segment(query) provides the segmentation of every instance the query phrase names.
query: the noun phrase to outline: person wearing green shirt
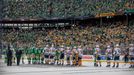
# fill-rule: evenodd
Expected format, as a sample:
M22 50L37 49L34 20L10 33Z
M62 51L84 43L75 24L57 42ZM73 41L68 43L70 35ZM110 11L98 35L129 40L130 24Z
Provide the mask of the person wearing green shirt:
M35 62L33 63L38 64L39 64L39 51L38 53L39 48L34 48L34 52L35 58L34 57Z
M37 48L36 59L37 59L37 63L40 64L41 62L39 61L41 61L40 57L41 59L42 49L43 48Z
M56 49L55 54L55 61L58 65L59 64L60 54L60 50L58 49Z
M21 52L22 50L22 55L21 60L22 58L22 64L26 64L24 63L25 55L25 48L20 48Z
M26 54L28 62L28 64L31 64L31 49L27 47L26 50Z
M35 53L36 55L35 47L32 47L31 50L32 60L32 64L35 64L36 62L36 58Z
M7 63L7 57L6 53L7 49L2 50L4 51L4 63Z
M96 57L97 59L96 54L93 54L94 56L94 66L96 66ZM95 48L93 48L93 49L93 53L96 53L95 52Z
M44 64L44 50L45 49L41 48L40 58L41 62L41 64Z

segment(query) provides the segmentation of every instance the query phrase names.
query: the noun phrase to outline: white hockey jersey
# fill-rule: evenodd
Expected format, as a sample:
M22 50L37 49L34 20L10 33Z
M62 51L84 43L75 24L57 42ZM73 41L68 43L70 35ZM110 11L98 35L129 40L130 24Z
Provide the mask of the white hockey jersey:
M129 50L129 55L130 55L134 56L134 47L130 47Z

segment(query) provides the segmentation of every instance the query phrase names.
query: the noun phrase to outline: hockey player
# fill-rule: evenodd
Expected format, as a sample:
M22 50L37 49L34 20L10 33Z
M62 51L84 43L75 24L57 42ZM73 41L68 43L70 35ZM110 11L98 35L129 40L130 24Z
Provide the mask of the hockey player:
M52 51L51 55L52 53L52 57L51 64L53 64L54 66L55 62L55 50L57 49L52 50Z
M47 44L45 48L44 47L45 53L44 52L45 59L45 64L49 64L49 46Z
M49 45L46 45L43 50L43 52L44 60L42 57L43 62L45 59L45 64L46 62L46 53L48 46Z
M111 63L112 55L112 48L111 50L110 46L107 46L106 52L105 53L107 61L107 66L105 67L110 67Z
M61 46L60 51L60 64L63 65L64 65L64 55L65 49L64 51L64 46Z
M24 47L22 50L22 64L25 64L24 60L26 55L26 51Z
M28 64L31 64L31 49L27 47L26 48L26 54L28 62Z
M78 52L76 46L72 49L72 54L71 52L72 56L72 66L74 66L78 65Z
M70 61L71 51L70 47L67 47L66 54L67 65L70 65Z
M129 47L125 47L123 50L124 57L123 58L125 63L124 66L128 63L129 59Z
M41 64L44 64L44 50L45 49L41 48L40 58L41 62Z
M94 54L96 61L96 62L95 66L98 67L98 62L100 67L102 66L101 63L101 50L99 46L100 45L96 45L96 49L95 47L94 51L95 49Z
M37 64L41 64L41 61L42 49L40 46L38 49L37 47L37 57L36 55L37 59L36 57L37 60Z
M55 62L58 66L59 65L60 53L60 52L59 48L55 50Z
M33 54L32 62L33 64L37 64L37 48L35 47L32 48L33 51L32 56Z
M132 44L130 44L129 50L130 62L130 67L128 68L134 68L134 45Z
M35 64L39 64L40 57L38 56L40 55L39 52L39 48L35 48Z
M50 49L50 64L52 64L53 66L54 62L55 50L54 45L52 45L52 47Z
M83 51L81 47L82 46L79 46L78 51L78 66L82 66L82 61ZM76 53L76 55L77 55L77 54Z
M119 63L121 52L121 48L120 50L119 45L118 43L114 49L113 54L114 59L113 66L114 68L115 66L115 62L117 64L116 67L117 69L119 67Z

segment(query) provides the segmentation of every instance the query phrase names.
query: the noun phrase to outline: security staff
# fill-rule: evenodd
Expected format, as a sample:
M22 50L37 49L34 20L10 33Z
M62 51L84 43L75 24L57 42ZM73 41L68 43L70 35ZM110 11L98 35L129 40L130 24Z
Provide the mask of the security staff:
M6 54L7 54L7 66L12 66L12 61L13 53L11 49L10 50L10 45L8 45L8 50Z
M17 62L17 66L19 66L22 53L22 50L16 50L16 54Z

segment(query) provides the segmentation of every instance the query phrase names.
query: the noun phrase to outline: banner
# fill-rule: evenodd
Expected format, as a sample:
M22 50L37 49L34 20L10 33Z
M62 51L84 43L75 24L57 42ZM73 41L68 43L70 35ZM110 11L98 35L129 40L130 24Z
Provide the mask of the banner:
M112 13L101 13L96 15L95 17L104 17L111 16L115 16L115 14L111 12Z
M82 59L85 60L93 60L94 59L93 55L83 55Z

